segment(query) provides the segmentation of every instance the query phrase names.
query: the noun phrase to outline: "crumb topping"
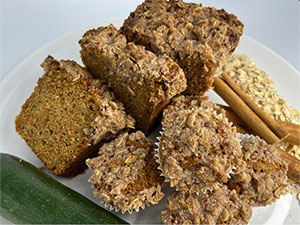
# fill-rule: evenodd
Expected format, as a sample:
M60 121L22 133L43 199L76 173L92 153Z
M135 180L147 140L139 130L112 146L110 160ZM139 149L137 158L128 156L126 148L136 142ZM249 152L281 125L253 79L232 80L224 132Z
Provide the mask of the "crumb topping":
M170 106L164 110L162 124L163 131L159 147L160 167L165 177L170 181L171 185L183 191L193 191L198 192L202 188L211 187L216 182L222 183L227 182L229 173L233 168L241 163L242 155L235 128L231 126L226 119L222 109L218 109L205 98L189 97L180 96L175 98Z
M229 191L226 186L216 186L213 190L199 193L186 193L175 191L170 194L167 198L167 202L166 209L161 212L161 221L165 224L247 224L252 215L252 210L243 196L239 196L235 191Z
M129 211L130 213L134 210L138 211L140 207L143 208L147 205L152 204L158 204L164 195L161 190L161 187L164 181L157 169L157 165L155 161L153 152L154 144L151 140L147 139L142 132L138 131L132 134L124 133L112 142L105 144L100 148L98 157L92 159L88 159L86 162L89 168L93 170L93 175L90 177L89 182L93 183L95 189L94 192L95 197L109 205L113 206L116 210Z

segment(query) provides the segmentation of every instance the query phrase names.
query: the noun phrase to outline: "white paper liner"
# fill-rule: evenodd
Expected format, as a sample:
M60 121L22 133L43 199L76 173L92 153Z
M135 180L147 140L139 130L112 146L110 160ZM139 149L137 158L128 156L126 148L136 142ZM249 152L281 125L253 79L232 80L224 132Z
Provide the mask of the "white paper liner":
M127 212L130 214L132 214L134 211L138 213L140 209L144 209L143 210L147 207L149 207L153 204L147 202L145 203L143 204L145 205L140 206L136 209L134 208L130 210L121 210L121 209L114 206L110 204L109 204L101 199L99 198L97 198L102 206L103 206L107 209L111 211L114 211L118 213L120 210L122 214L125 214Z
M157 140L159 140L155 142L156 148L154 150L154 156L156 161L158 165L157 169L162 172L161 173L160 176L162 176L164 178L165 182L170 184L170 187L172 187L174 186L171 186L171 182L164 173L163 168L160 166L162 166L160 158L160 152L159 154L160 144L161 138L165 129L163 128L162 127L160 131L159 129L159 136L156 137ZM178 190L177 188L174 189Z
M115 210L113 211L117 212L121 211L122 214L125 214L127 212L130 214L132 214L134 211L139 212L139 210L140 208L145 209L145 205L147 205L147 207L151 206L148 204L144 204L144 206L140 206L140 207L136 209L128 210L125 211L115 207L114 206L103 201L100 201L101 204L105 206L105 208L106 208L112 211Z
M240 142L245 139L252 140L250 139L254 140L253 139L260 141L264 140L263 139L256 135L251 134L247 134L237 133L239 135L237 135Z
M119 212L120 210L115 208L113 208L115 207L111 205L106 203L106 202L99 198L97 198L102 206L103 206L107 209L111 211L114 210L115 212ZM94 188L94 186L91 187Z

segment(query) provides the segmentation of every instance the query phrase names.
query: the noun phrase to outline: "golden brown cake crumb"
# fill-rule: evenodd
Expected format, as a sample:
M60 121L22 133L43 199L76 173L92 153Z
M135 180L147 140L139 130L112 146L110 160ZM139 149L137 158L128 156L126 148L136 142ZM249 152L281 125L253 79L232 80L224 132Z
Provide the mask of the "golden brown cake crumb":
M250 202L251 206L265 206L275 201L284 191L287 186L286 180L287 166L285 162L281 160L280 155L276 147L268 144L263 140L253 136L242 135L241 145L243 153L243 164L235 170L230 179L228 185L231 189L235 189L239 193L244 195Z
M129 211L130 213L134 210L138 211L140 207L143 208L147 205L152 204L158 204L164 195L161 190L162 185L164 181L157 169L157 164L154 157L154 143L149 138L148 140L140 130L131 134L125 133L109 143L105 144L100 148L98 157L92 159L88 159L86 162L89 168L93 170L93 175L90 177L89 182L93 183L95 189L94 192L95 197L99 199L108 205L113 206L117 211L120 210L123 212Z
M149 50L159 55L167 54L183 68L188 82L188 87L185 93L188 94L202 95L211 87L216 69L224 65L237 46L243 31L243 24L233 14L229 14L223 9L219 10L209 7L204 7L200 4L190 3L185 3L181 0L177 1L157 0L146 0L136 8L125 21L121 30L129 41L133 41L137 44L144 45Z
M175 186L178 189L182 191L198 192L211 187L217 182L222 183L227 182L229 173L232 169L240 164L242 159L242 154L236 132L236 129L229 124L222 109L216 109L214 104L209 102L206 98L179 96L172 100L172 103L164 110L162 124L163 131L159 147L159 154L160 168L163 174L170 182L171 187Z
M235 191L236 190L230 191L226 186L216 187L210 191L190 194L176 191L172 192L167 198L167 204L165 210L161 212L161 221L165 224L247 224L252 215L252 210L243 196L239 196Z
M126 115L122 104L118 102L108 88L102 84L97 80L93 80L89 72L73 61L65 60L58 61L49 55L41 65L44 69L45 73L38 81L34 91L24 104L20 113L16 118L15 123L17 131L37 156L53 174L61 176L72 176L82 171L85 167L84 160L96 152L100 143L107 139L111 138L124 129L134 127L134 119L130 116Z
M136 127L149 135L152 126L156 118L162 110L169 102L172 97L186 89L186 79L182 70L172 59L167 56L157 56L151 52L146 50L143 46L136 45L132 42L128 43L126 39L112 24L107 27L102 27L86 32L80 42L81 48L81 57L88 70L94 75L106 81L115 93L118 99L123 102L126 109L137 121Z

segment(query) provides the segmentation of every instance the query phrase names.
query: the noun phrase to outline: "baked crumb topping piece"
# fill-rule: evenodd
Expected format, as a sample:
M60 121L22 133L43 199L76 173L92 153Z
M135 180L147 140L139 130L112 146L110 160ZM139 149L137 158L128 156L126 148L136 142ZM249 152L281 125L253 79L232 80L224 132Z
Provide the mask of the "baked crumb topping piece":
M127 43L125 36L121 34L112 24L106 27L101 27L86 32L80 42L81 48L81 55L83 62L91 73L107 82L114 92L119 100L123 103L126 109L137 121L136 127L148 135L158 115L169 102L172 97L180 93L186 89L186 79L182 70L171 58L165 55L157 56L149 51L145 50L145 47L137 45L131 42Z
M227 13L224 9L218 10L212 7L204 7L200 4L190 3L185 3L181 0L177 1L157 0L146 0L131 13L122 26L121 30L129 41L133 41L137 44L143 45L149 50L159 55L167 54L183 68L188 82L188 87L184 93L188 94L203 95L211 86L213 82L213 77L218 67L222 67L226 62L237 46L243 31L243 24L239 21L235 15Z
M249 221L252 215L252 210L244 197L237 194L235 190L231 191L225 186L215 186L212 190L204 191L206 192L192 193L186 192L186 193L175 191L170 194L167 198L167 204L165 209L161 213L161 220L163 224L248 224Z
M286 187L288 186L286 173L288 169L286 163L280 158L280 154L277 149L260 138L248 135L242 135L241 145L243 154L243 164L234 171L228 183L229 189L235 189L240 194L244 195L250 202L251 206L265 206L274 202L284 193Z
M235 127L228 123L223 110L218 108L205 97L196 97L178 96L172 100L172 102L163 112L162 128L163 130L159 146L159 160L162 173L170 183L171 187L175 187L184 192L197 192L211 188L216 182L225 183L228 181L229 172L234 168L239 166L242 161L242 154Z
M128 212L132 213L133 210L139 211L139 208L145 208L145 205L156 204L162 199L164 195L161 190L164 180L157 168L158 164L155 162L154 153L154 142L146 138L144 134L140 131L130 134L126 133L122 134L117 138L109 143L105 144L100 148L98 157L86 160L86 163L93 173L89 180L93 185L95 189L94 194L96 198L108 205L114 207L116 211Z
M44 74L38 81L31 96L27 99L15 121L17 131L37 156L53 174L61 176L75 176L85 168L85 160L97 151L98 145L103 142L116 136L121 130L126 129L134 128L134 119L126 114L125 110L122 104L117 101L113 93L104 85L98 80L92 79L92 75L84 68L73 61L67 60L56 61L53 57L48 56L41 65L44 69Z

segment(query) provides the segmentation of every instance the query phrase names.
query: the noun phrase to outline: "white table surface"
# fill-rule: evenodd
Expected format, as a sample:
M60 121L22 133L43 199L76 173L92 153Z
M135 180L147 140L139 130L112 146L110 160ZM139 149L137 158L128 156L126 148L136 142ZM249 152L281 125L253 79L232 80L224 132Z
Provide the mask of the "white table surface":
M67 32L88 24L94 24L103 19L110 17L123 16L128 15L130 11L134 10L141 0L36 0L0 0L1 4L1 44L0 69L1 67L0 81L16 66L24 59L49 41ZM244 33L260 42L268 47L278 54L299 71L300 71L300 4L299 0L202 0L203 5L215 6L217 8L223 8L227 11L236 15L245 24ZM285 224L300 224L300 206L295 203L294 208L299 209L297 215L290 213L286 219ZM2 223L6 220L0 220Z

